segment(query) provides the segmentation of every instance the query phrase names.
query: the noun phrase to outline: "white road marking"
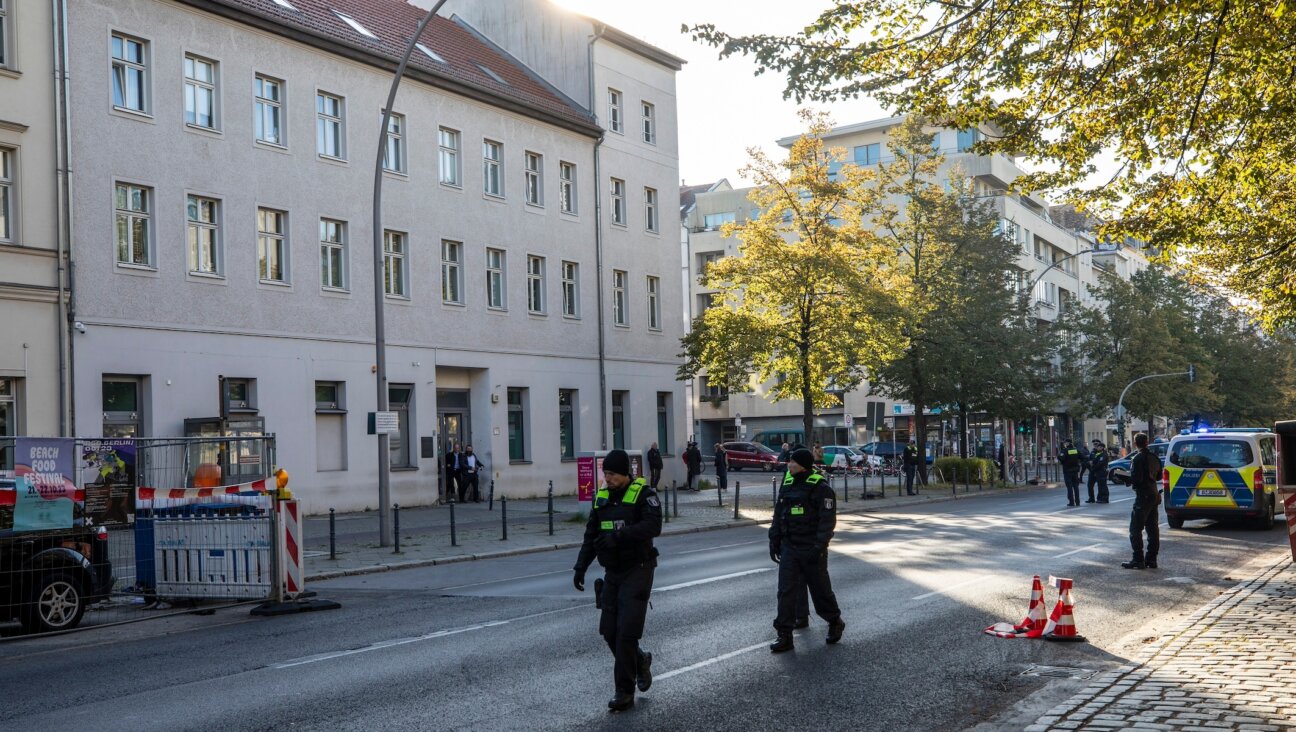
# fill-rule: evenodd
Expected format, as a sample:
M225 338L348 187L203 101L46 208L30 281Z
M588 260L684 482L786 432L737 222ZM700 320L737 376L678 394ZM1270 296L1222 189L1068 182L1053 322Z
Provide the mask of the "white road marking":
M749 541L703 548L672 553L672 556L689 554L706 551L743 546L765 542L765 540L757 540L753 541Z
M750 575L771 571L773 571L774 567L765 567L708 578L681 583L653 589L653 593L676 590L729 579Z
M1091 545L1053 556L1052 558L1056 559L1063 558L1086 551L1101 547L1104 545L1100 543L1096 543Z
M454 586L435 588L435 590L444 591L460 589L484 585L538 577L559 574L573 573L572 569L546 572L492 580Z
M770 641L767 641L723 654L697 663L654 676L654 680L658 681L721 662L745 653L767 647Z
M946 586L939 590L934 591L910 598L912 600L921 600L933 596L947 593L947 592L988 579L991 576L985 575L971 578L965 581Z
M1121 503L1134 500L1133 496L1125 498L1113 500L1109 500L1109 503Z

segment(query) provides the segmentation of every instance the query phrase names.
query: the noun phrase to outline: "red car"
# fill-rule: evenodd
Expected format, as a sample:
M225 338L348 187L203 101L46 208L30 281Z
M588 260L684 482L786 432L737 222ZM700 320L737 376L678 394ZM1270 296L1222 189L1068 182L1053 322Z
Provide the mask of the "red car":
M778 453L759 443L747 442L727 442L723 444L728 456L728 464L731 469L737 471L746 468L767 471L782 470L786 466L778 461Z

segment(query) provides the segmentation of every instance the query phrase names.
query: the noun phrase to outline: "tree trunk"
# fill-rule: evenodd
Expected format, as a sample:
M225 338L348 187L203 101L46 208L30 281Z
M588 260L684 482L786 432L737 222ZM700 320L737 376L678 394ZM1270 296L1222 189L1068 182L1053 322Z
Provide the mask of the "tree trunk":
M960 432L959 437L960 453L961 457L965 458L970 457L968 450L968 413L966 405L962 402L958 402L958 407L960 422Z
M914 436L918 453L918 473L921 478L921 483L926 484L927 480L926 443L926 433L925 406L920 400L916 400L914 404L915 413L914 420L915 429Z

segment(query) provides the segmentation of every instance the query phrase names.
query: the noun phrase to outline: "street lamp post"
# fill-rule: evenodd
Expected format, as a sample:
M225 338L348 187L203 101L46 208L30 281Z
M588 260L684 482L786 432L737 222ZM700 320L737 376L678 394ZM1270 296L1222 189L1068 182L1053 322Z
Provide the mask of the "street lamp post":
M419 23L399 61L383 111L374 172L373 217L374 291L375 326L375 366L378 412L388 411L389 400L386 370L384 300L384 247L382 221L382 194L384 163L390 121L397 91L411 56L424 31L446 0L439 0ZM378 433L379 530L380 546L386 547L392 543L389 477L390 468L389 437L387 433Z
M1131 387L1135 384L1148 379L1181 376L1188 376L1190 383L1194 382L1196 377L1195 365L1190 364L1188 370L1181 372L1177 372L1147 375L1134 379L1124 388L1119 398L1116 413L1118 420L1119 439L1121 448L1125 448L1125 432L1126 422L1123 405L1123 399Z

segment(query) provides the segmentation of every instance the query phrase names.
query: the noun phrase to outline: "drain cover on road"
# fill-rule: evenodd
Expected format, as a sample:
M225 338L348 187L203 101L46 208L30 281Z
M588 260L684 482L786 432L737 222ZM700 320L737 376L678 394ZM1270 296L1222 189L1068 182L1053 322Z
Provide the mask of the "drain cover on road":
M1020 675L1025 676L1037 676L1059 678L1082 679L1086 679L1093 675L1094 671L1082 668L1033 665L1026 668Z

